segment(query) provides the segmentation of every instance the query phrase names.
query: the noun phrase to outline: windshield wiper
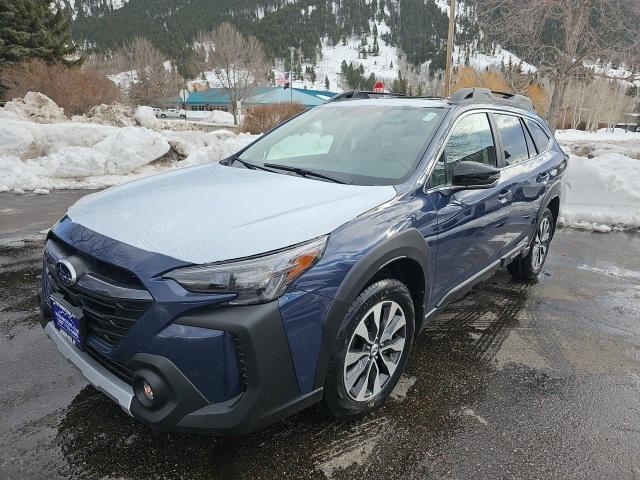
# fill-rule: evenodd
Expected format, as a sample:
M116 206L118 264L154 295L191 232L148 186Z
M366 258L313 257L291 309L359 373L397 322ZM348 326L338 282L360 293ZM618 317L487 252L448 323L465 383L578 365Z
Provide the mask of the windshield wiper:
M245 161L236 156L233 156L231 161L229 164L230 165L237 161L247 168L250 169L254 169L252 170L258 169L271 172L274 173L271 169Z
M333 177L328 176L318 173L314 171L298 167L289 166L276 164L272 163L264 163L265 167L273 168L288 171L296 174L303 177L307 177L311 176L329 181L336 183L343 184L347 183Z

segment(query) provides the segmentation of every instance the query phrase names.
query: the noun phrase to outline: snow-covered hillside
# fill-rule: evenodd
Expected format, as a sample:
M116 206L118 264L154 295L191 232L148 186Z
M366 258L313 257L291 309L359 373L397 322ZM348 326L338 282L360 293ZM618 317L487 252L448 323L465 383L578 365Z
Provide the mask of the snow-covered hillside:
M83 16L87 17L100 15L109 10L116 10L123 7L129 0L57 0L57 3L70 12L73 18L76 18L79 12L81 12Z
M398 48L388 44L380 38L384 34L389 32L389 28L383 20L382 22L376 22L378 34L379 55L370 54L365 58L359 58L359 51L361 47L361 37L350 37L344 46L341 41L336 45L331 46L325 38L322 43L322 58L318 59L314 67L316 72L316 82L312 84L309 80L301 81L294 81L294 86L316 89L325 89L325 78L328 78L331 91L341 92L346 85L341 77L341 64L343 60L348 64L353 62L354 66L363 65L366 75L373 73L377 79L384 81L391 81L397 77L398 73L400 52ZM276 66L275 72L277 77L284 75L284 65L281 60ZM367 44L372 46L374 39L373 33L367 36ZM302 69L309 67L314 66L310 63L302 63ZM375 22L371 21L371 31Z

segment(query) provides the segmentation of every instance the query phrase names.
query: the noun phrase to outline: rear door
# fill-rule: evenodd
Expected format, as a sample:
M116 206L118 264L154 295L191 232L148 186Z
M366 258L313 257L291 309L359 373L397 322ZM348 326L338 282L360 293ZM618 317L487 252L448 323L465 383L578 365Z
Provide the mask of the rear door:
M439 305L450 298L449 293L454 295L457 289L498 261L506 243L506 227L510 212L510 192L502 180L492 188L480 190L468 190L452 193L445 188L451 184L453 170L460 161L474 161L498 167L495 135L487 112L472 112L461 116L451 130L443 152L433 170L428 193L437 211L437 259L432 294L433 304Z
M547 151L550 141L545 132L532 120L517 115L506 113L492 113L500 137L502 148L502 164L501 177L508 185L512 193L512 207L507 229L507 235L508 241L507 252L527 243L536 226L537 214L546 190L549 177L548 169L550 156ZM533 141L536 135L537 142Z

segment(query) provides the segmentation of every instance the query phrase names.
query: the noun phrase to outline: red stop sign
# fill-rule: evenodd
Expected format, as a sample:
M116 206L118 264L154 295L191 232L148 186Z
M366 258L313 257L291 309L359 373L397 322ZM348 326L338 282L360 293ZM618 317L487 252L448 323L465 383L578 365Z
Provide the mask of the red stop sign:
M374 84L373 91L376 92L380 92L380 93L384 92L384 86L383 82L379 81L378 81Z

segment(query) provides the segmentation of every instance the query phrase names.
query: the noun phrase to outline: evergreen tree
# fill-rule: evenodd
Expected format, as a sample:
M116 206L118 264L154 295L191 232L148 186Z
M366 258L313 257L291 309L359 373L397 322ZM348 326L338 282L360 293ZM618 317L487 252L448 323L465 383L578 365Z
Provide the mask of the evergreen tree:
M325 89L328 90L330 89L330 85L329 81L328 76L325 76L324 85L325 83Z
M50 1L42 0L0 0L0 65L18 63L33 58L39 58L51 63L67 61L66 57L75 52L75 47L71 41L70 32L70 22L61 9L52 10Z

